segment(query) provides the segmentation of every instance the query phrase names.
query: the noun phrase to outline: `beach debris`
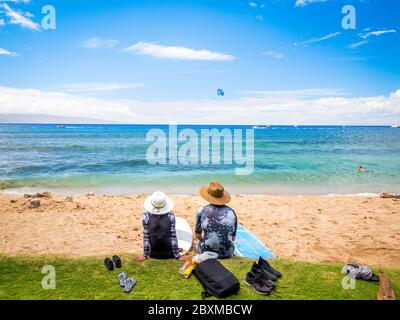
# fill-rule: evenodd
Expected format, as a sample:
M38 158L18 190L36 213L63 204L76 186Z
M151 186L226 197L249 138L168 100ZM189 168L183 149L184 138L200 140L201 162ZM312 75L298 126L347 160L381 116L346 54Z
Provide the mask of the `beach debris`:
M96 195L92 192L87 193L84 195L87 197L91 197Z
M50 198L52 197L50 192L44 191L45 192L41 192L33 194L24 194L24 198Z
M389 193L387 192L383 192L379 195L381 199L382 198L387 198L400 199L400 194Z
M31 200L29 204L29 208L38 208L40 206L41 202L40 200L36 199L32 200Z
M71 196L67 196L65 200L65 201L70 202L74 201L73 200L73 197Z
M36 193L35 197L38 198L50 198L52 197L50 192L46 191L40 193Z
M387 276L382 271L379 276L379 287L377 295L377 299L380 300L396 300L396 297L393 289Z
M12 203L16 203L18 201L15 199L11 199L10 202Z

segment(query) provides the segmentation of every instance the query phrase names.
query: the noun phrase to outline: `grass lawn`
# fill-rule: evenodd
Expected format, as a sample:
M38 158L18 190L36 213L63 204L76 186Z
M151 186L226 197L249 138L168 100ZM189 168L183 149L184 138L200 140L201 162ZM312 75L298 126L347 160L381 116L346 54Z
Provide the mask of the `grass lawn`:
M200 295L202 288L194 276L189 279L183 278L178 272L181 262L171 260L165 261L148 260L141 264L134 263L131 255L122 255L123 268L112 271L107 271L103 264L103 257L74 258L51 256L21 257L11 257L0 255L0 299L164 299L201 299ZM235 299L261 299L265 300L276 299L376 299L378 284L360 280L356 282L356 289L343 290L341 284L343 276L341 272L341 265L326 265L280 260L274 260L272 264L283 273L283 278L278 281L276 295L266 296L259 296L243 283L244 277L253 260L234 258L221 262L234 273L241 283L241 288L238 295L230 298ZM56 290L44 290L41 286L41 281L44 276L41 272L43 265L53 265L56 270ZM117 276L123 270L137 279L137 284L130 294L125 294L119 286ZM390 278L396 292L400 297L400 269L395 270L384 270Z

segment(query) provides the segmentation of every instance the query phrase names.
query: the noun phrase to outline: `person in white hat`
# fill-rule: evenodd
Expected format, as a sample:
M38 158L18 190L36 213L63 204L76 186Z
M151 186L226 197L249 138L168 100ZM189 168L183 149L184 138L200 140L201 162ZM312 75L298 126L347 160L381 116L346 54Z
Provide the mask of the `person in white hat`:
M183 260L187 260L183 257L181 257L176 235L175 222L175 216L172 212L174 205L173 201L160 191L156 191L149 197L145 200L144 205L145 212L142 221L144 230L143 235L143 255L136 257L136 262L141 262L149 258L149 257L159 259L169 259L173 258Z

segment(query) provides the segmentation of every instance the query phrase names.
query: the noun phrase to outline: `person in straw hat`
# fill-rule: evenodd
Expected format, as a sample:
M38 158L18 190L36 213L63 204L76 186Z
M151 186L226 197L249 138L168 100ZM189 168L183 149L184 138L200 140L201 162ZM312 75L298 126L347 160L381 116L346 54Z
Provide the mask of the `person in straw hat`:
M145 200L144 204L145 212L143 216L142 222L144 230L143 235L143 255L136 257L136 262L141 262L145 260L149 257L159 259L169 259L173 258L183 260L187 260L183 257L181 257L176 235L175 222L175 217L172 211L174 205L173 201L160 191L156 191L149 197Z
M219 258L228 258L232 256L234 252L234 246L233 242L235 239L237 227L237 217L233 209L226 205L232 200L230 195L219 182L215 181L210 183L209 186L202 186L199 192L201 197L209 203L209 204L200 209L196 217L195 237L199 240L196 246L197 253L202 253L208 251L214 252L218 254Z

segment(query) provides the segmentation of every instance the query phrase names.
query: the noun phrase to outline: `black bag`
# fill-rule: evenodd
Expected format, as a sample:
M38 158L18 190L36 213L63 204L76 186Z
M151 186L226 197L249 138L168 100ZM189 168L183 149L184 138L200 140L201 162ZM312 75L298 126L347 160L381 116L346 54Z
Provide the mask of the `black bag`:
M195 275L198 279L202 285L204 290L201 295L203 299L212 296L219 298L224 298L237 293L240 287L239 282L236 277L217 260L215 259L208 259L198 264L194 270Z

